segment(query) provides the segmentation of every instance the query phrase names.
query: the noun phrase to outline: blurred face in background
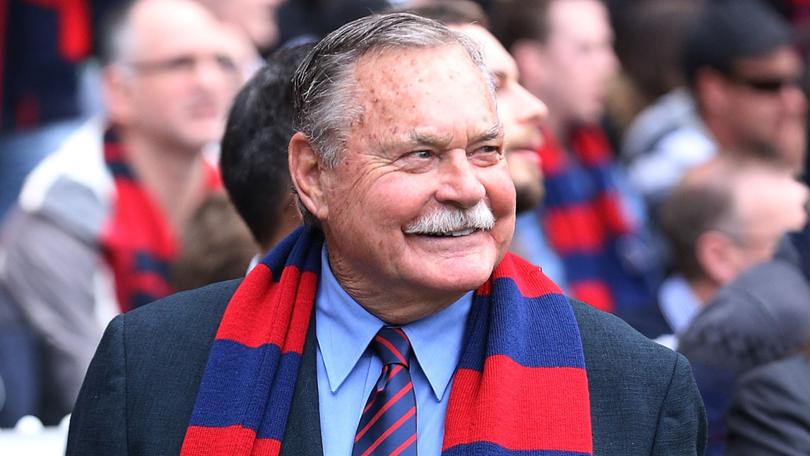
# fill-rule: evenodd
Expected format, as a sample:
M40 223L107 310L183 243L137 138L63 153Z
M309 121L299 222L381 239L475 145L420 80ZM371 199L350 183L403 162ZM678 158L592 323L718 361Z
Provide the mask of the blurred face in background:
M797 170L803 165L806 142L805 120L807 101L799 83L802 73L802 64L798 53L790 47L785 46L763 56L742 59L733 66L731 73L724 78L724 91L720 100L720 114L727 124L730 142L735 146L743 148L755 148L768 147L775 148L782 156L784 162Z
M242 79L237 63L234 38L210 12L196 3L185 0L144 0L135 6L130 15L128 31L123 32L117 60L107 71L106 82L110 117L113 122L152 141L169 147L196 150L208 143L218 141L223 131L227 111Z
M471 24L467 25L451 25L450 28L465 34L474 40L481 48L485 63L495 79L498 114L504 127L505 155L511 176L516 188L516 211L521 212L534 208L541 201L543 194L542 176L538 151L542 143L541 125L547 114L547 107L518 83L518 69L514 60L493 35L481 26Z
M521 65L521 73L525 79L525 85L547 105L552 123L558 125L566 125L572 123L596 123L603 113L609 82L617 73L618 63L612 47L613 35L605 6L599 0L556 0L551 2L547 13L549 32L544 44L535 43L537 56L531 59L529 65L536 67L525 70Z

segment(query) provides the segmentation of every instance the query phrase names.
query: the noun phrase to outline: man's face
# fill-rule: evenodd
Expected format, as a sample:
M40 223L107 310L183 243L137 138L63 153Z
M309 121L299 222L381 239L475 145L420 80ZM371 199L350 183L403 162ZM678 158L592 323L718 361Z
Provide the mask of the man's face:
M559 124L597 122L603 114L609 82L615 75L618 65L612 46L613 36L606 9L599 0L555 0L550 3L548 13L549 35L543 48L543 80L535 93L548 105L551 117Z
M475 24L450 26L450 28L465 34L478 43L482 50L485 63L495 79L498 108L498 114L504 126L505 138L505 153L510 172L516 188L516 205L518 213L534 208L541 200L544 192L538 150L542 143L540 127L547 113L545 105L519 84L517 67L514 60L498 41L485 29Z
M189 149L197 149L210 142L218 140L222 134L227 110L241 81L241 76L234 57L235 40L208 11L195 3L174 1L146 1L133 11L131 44L124 57L125 76L121 78L120 91L123 95L116 98L123 101L111 111L125 127L136 130L153 141Z
M802 71L801 60L795 51L787 46L761 57L742 59L734 66L729 76L725 78L726 98L727 102L722 117L728 124L731 143L735 146L757 148L764 146L775 147L785 154L788 163L795 166L801 166L805 145L805 124L806 100L799 84Z
M389 296L398 301L434 299L447 304L484 283L508 249L514 228L515 192L503 154L503 134L494 102L479 71L461 47L444 46L438 48L394 50L364 57L356 65L354 74L357 101L362 110L358 120L349 127L347 143L339 164L334 169L322 171L321 178L327 208L318 212L326 235L331 268L344 287L356 295ZM411 233L414 224L432 213L468 210L478 205L489 208L496 221L490 230L470 230L460 227L449 232Z

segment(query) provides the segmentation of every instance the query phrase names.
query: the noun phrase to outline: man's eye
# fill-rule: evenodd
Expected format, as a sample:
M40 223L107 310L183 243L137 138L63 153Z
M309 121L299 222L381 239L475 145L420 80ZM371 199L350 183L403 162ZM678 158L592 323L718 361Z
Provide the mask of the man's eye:
M414 151L409 153L408 155L413 158L422 159L428 159L433 157L434 155L431 151L427 150L417 150L419 151Z
M476 150L476 153L483 154L500 154L501 150L501 146L491 145L486 145L481 147Z
M216 56L215 59L219 67L224 70L229 71L233 71L237 70L237 65L235 61L231 58L227 56Z
M180 71L189 70L193 68L195 64L195 59L191 57L178 57L166 61L164 64L164 68L171 71L179 70Z

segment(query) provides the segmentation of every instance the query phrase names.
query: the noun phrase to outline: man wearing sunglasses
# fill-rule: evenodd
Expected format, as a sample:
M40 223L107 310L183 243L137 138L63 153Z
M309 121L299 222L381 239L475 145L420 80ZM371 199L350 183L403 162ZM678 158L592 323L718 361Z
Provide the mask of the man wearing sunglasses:
M711 2L697 19L695 26L685 45L683 59L688 91L676 92L670 96L666 115L671 122L659 122L650 142L635 151L630 169L631 178L654 205L661 201L686 170L705 161L721 149L761 156L798 171L803 162L806 140L805 126L806 100L800 84L804 66L794 46L792 32L785 20L759 0Z

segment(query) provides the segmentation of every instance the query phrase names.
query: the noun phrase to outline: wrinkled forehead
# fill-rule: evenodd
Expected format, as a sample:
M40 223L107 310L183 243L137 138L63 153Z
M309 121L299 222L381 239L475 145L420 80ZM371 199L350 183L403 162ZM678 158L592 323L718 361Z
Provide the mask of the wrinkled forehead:
M446 114L450 122L466 122L486 116L496 117L495 101L487 84L485 76L461 46L450 45L440 47L393 49L371 53L361 58L356 65L354 71L356 99L363 112L363 118L369 121L395 123L423 118L434 121ZM453 109L463 105L465 110Z

